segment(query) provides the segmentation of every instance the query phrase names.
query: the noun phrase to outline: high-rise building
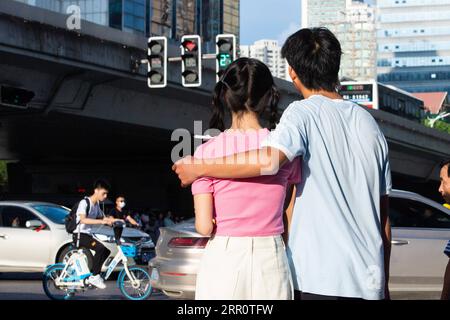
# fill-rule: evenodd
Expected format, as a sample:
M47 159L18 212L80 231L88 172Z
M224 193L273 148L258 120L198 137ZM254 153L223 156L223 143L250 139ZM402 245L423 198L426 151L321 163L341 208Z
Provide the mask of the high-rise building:
M302 13L301 22L302 28L314 27L323 26L323 24L329 21L336 21L340 19L340 13L343 13L349 0L302 0Z
M450 0L377 0L377 40L378 46L377 61L378 81L394 85L411 92L430 92L443 91L450 92Z
M148 0L109 0L109 26L118 29L130 32L135 33L146 34L146 21L148 6ZM88 10L91 8L87 8Z
M332 31L340 41L343 53L341 60L340 77L350 78L356 80L376 79L376 39L375 12L374 8L360 0L357 1L353 0L302 0L302 27L326 27Z
M175 41L180 40L183 35L192 34L199 34L202 38L204 46L204 52L213 52L215 48L215 38L218 33L230 33L236 35L239 44L239 31L240 27L239 20L240 0L235 0L14 0L65 14L69 5L79 5L82 19L95 23L134 33L143 34L147 36L154 35L163 35Z
M215 38L217 34L222 34L224 33L237 35L237 44L239 44L240 24L239 18L240 12L240 0L198 0L198 11L201 18L197 22L197 31L202 37L206 52L213 52L215 49Z
M197 10L198 0L152 0L150 13L151 21L151 26L149 30L152 35L162 35L170 38L179 40L183 35L190 34L194 34L197 32L196 28Z
M281 55L281 47L278 46L278 42L275 40L260 40L251 45L240 45L240 57L249 57L257 59L265 63L269 68L273 76L286 80L291 80L288 74L288 66L286 61Z

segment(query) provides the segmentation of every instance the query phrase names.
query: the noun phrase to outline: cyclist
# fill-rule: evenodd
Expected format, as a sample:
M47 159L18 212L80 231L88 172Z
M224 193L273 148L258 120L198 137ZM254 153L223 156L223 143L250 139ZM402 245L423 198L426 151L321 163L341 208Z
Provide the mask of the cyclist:
M108 216L118 219L121 219L125 221L130 223L131 225L135 227L139 227L139 223L131 216L130 212L126 212L124 209L126 203L125 202L125 197L122 195L118 195L115 202L116 206L109 212Z
M110 251L101 243L92 236L91 229L91 225L111 225L116 221L123 221L112 217L106 217L100 208L99 203L100 201L104 201L107 197L108 192L110 188L109 184L104 180L100 179L94 182L92 195L81 200L78 206L76 214L77 218L77 227L73 234L74 243L76 243L79 247L83 247L95 251L95 254L93 259L92 274L88 279L89 283L98 288L102 289L107 288L100 274L102 266L105 261L110 254Z

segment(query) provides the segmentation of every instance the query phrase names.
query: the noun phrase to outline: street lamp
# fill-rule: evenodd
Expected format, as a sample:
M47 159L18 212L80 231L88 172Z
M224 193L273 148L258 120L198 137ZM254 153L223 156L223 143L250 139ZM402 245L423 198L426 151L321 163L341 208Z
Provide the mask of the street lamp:
M449 116L450 116L450 112L445 112L440 114L434 118L430 118L428 117L427 119L429 122L431 128L433 128L436 121L443 119Z

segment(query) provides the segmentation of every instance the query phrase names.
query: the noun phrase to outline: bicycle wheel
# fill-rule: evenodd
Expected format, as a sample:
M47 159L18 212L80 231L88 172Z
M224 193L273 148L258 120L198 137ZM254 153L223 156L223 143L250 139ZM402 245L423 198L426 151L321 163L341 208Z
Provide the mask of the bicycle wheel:
M152 291L152 287L150 283L150 277L148 273L144 269L137 267L132 267L128 270L134 277L136 281L133 283L124 268L119 275L118 283L120 290L125 297L131 300L143 300L147 298L151 295Z
M43 275L43 288L45 293L50 299L55 300L67 300L74 296L74 291L69 289L66 287L58 287L54 281L59 277L65 266L62 264L57 264L47 268Z

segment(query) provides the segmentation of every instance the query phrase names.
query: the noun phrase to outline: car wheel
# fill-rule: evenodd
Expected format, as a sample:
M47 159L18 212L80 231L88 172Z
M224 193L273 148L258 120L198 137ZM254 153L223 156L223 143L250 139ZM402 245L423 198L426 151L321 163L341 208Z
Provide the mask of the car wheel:
M63 248L58 256L57 262L60 263L66 263L72 254L72 253L76 251L76 250L72 244L70 244ZM86 256L89 269L92 270L93 262L93 255L91 251L89 249L81 247L83 250Z

